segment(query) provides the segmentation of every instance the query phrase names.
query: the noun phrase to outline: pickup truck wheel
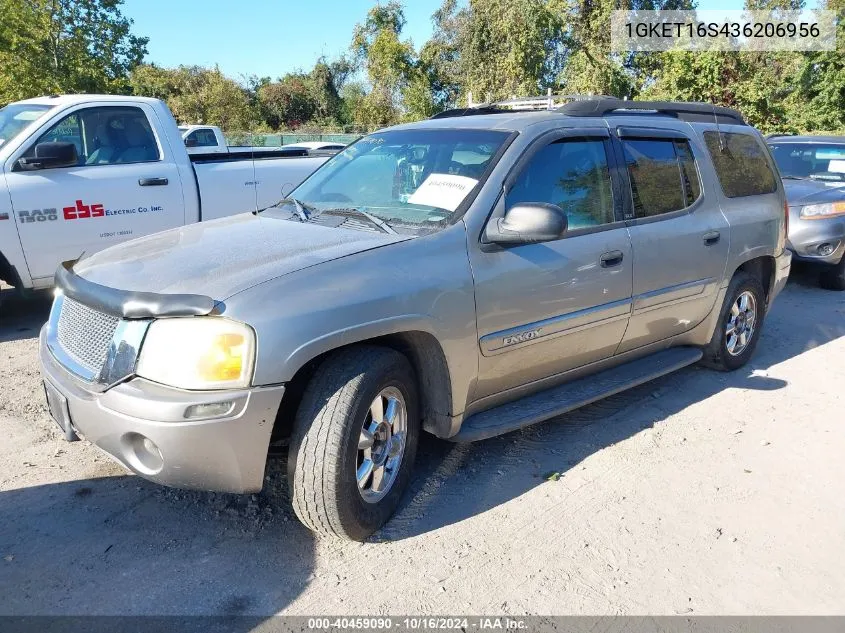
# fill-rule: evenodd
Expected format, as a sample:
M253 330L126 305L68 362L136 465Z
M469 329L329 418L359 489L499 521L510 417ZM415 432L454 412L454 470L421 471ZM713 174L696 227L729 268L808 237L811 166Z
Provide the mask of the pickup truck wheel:
M745 365L751 357L758 342L765 315L765 295L760 279L746 272L739 272L734 276L727 290L717 326L708 345L705 349L702 364L721 371L733 371Z
M419 430L418 401L415 374L406 358L394 350L371 346L361 346L339 352L329 357L317 370L306 390L296 416L288 463L288 476L294 510L302 523L315 532L356 540L363 540L384 524L394 512L408 483L416 452Z
M842 260L837 264L822 272L819 282L821 287L825 289L841 291L845 290L845 255Z

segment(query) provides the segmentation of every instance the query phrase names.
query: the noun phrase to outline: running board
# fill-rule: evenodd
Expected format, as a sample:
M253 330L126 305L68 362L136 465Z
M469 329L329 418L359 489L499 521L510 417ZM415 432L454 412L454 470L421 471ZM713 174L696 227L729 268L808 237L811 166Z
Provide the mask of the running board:
M485 439L509 432L553 418L612 395L642 384L697 362L704 355L699 348L687 347L676 347L659 352L522 398L470 416L464 421L458 434L448 439L455 442L471 442Z

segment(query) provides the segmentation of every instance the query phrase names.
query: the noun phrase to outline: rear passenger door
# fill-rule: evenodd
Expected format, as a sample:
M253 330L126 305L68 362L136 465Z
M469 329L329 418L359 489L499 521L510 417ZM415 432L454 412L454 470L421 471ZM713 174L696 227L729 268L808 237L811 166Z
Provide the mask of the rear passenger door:
M517 203L541 202L557 204L567 213L569 229L562 239L543 243L502 246L482 242L469 249L475 284L480 353L478 382L475 396L490 405L508 397L507 390L522 387L532 392L544 386L536 382L613 355L624 334L630 310L632 283L631 243L617 203L620 189L607 128L561 131L544 137L528 150L505 183L505 188L488 223L494 221Z
M625 215L632 243L634 268L632 312L629 325L618 351L624 352L683 333L700 323L713 307L726 266L730 237L727 221L722 212L712 186L709 190L702 186L700 158L705 152L692 136L680 131L634 127L620 127L615 130L615 146L629 184L625 202Z

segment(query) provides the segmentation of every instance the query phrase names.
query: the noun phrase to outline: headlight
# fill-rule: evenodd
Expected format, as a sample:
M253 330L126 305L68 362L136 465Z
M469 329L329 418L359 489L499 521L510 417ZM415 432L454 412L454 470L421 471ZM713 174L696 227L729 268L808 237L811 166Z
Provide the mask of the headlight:
M845 215L845 201L840 202L817 204L804 206L800 212L800 216L805 219L821 219L841 215Z
M136 373L140 376L156 382L183 389L204 390L248 387L252 378L255 342L253 330L242 323L219 317L186 317L156 320L151 323L142 345Z

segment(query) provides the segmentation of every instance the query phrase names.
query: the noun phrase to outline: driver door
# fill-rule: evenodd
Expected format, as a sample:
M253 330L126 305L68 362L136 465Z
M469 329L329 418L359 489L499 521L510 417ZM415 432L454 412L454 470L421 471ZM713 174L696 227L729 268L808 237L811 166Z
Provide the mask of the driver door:
M37 286L49 285L58 264L130 239L182 225L185 220L184 203L179 172L167 146L156 138L155 114L147 105L123 105L86 106L66 113L46 127L24 151L22 156L33 156L36 144L44 142L69 142L76 146L79 162L76 166L27 171L20 169L15 158L5 174L28 268Z
M567 214L569 227L563 238L544 243L503 246L482 243L469 250L475 279L479 347L479 379L475 395L478 400L499 394L495 399L506 399L505 391L521 387L540 388L529 384L613 355L625 332L631 310L632 292L632 262L631 242L619 208L619 196L613 193L618 187L607 130L599 128L594 130L577 130L579 137L559 135L539 144L514 179L509 179L492 218L501 217L505 210L520 202L540 202L558 204Z

